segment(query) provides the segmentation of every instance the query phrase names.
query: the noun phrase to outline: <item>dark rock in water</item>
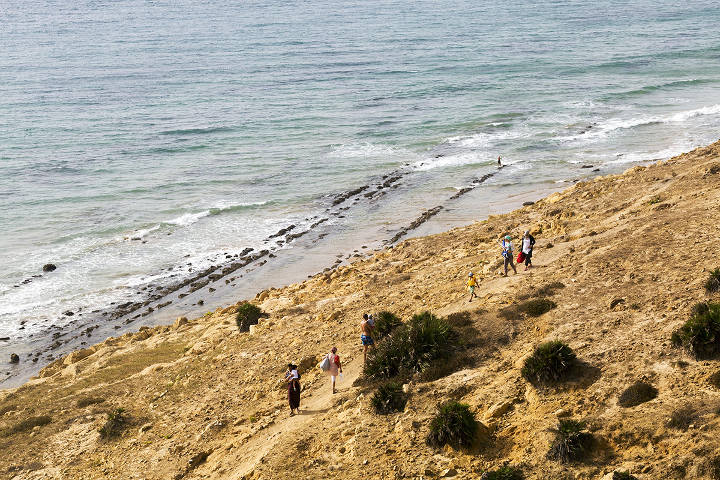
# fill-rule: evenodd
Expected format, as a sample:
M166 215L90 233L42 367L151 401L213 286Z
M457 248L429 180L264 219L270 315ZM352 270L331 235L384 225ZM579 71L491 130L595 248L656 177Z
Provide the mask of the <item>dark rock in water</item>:
M45 264L42 269L45 272L51 272L57 269L56 265L49 263L50 264Z
M593 165L584 165L579 168L581 168L585 169L588 168L592 168L595 166Z
M71 311L70 311L63 312L63 315L68 316L73 316L74 314L75 313Z
M20 359L20 358L16 353L12 353L10 356L10 363L17 364L19 363Z
M523 202L522 206L529 206L534 205L535 202L531 201L530 201Z
M199 305L203 305L204 304L204 300L200 299L202 300L198 300L197 304Z
M0 341L5 341L10 340L10 337L0 337Z
M591 170L594 172L598 172L601 170L598 168Z

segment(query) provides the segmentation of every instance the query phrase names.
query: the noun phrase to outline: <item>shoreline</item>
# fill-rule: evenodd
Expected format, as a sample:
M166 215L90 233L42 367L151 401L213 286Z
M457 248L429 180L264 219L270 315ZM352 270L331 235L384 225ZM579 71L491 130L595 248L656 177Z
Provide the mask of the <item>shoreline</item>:
M705 478L708 462L704 452L714 451L719 425L716 408L720 390L710 382L718 366L668 342L698 302L718 302L718 294L704 290L709 271L717 267L712 252L715 226L720 219L720 141L672 159L581 182L510 212L436 234L412 238L347 265L282 288L264 290L251 302L268 315L246 332L239 331L234 320L239 304L221 308L202 316L115 337L54 362L20 388L0 391L0 426L12 436L0 439L8 453L0 468L22 478L97 478L99 474L122 479L143 471L148 480L171 478L273 478L279 474L319 478L339 464L345 478L416 478L454 469L458 478L472 478L506 463L521 466L529 480L568 476L582 480L600 479L617 471L631 471L643 480L672 468L681 459L688 478ZM353 381L361 376L363 355L358 336L359 315L386 309L406 321L418 312L429 311L457 323L468 343L457 353L463 364L442 361L442 368L428 377L423 372L401 379L408 396L404 410L392 415L374 415L370 399L377 385ZM441 455L424 441L438 407L449 399L466 404L481 426L482 449L444 448ZM553 389L535 385L522 374L523 363L535 347L550 340L564 341L576 353L582 373ZM598 441L587 461L565 465L548 458L549 432L562 417L585 422ZM496 240L507 233L516 236L528 227L536 236L535 268L504 277ZM301 366L303 414L289 417L282 374L289 361ZM332 396L326 376L314 366L329 347L337 345L347 377ZM622 392L639 380L651 383L658 392L650 401L627 408L617 403ZM114 408L124 408L130 424L115 440L101 440L98 430ZM681 407L692 407L694 427L676 429L664 424ZM529 299L544 298L550 309L536 316L519 309ZM477 273L479 298L469 302L465 286L468 269ZM284 453L302 443L308 461L288 464ZM18 428L31 419L45 422L28 431ZM657 261L647 261L647 250L660 245ZM697 248L687 251L688 234L696 239Z
M359 187L328 195L329 203L322 213L306 218L306 225L290 224L267 237L260 249L246 248L238 254L221 256L208 267L170 283L147 284L147 292L141 300L128 302L106 309L86 308L73 313L75 319L62 326L53 324L33 337L11 345L9 341L0 342L0 356L7 357L13 352L20 356L20 364L0 366L0 390L17 387L36 375L42 368L70 353L141 328L170 324L179 316L195 317L234 303L239 299L250 299L266 288L281 288L317 274L330 272L356 259L376 253L405 239L440 233L452 228L464 226L492 215L502 214L561 190L571 184L612 173L619 166L604 165L602 169L589 164L578 168L578 178L544 183L502 185L487 182L513 166L506 164L487 173L468 178L466 185L447 195L443 201L423 210L418 216L388 228L376 229L371 237L361 242L349 232L332 232L332 220L344 219L357 204L375 202L402 184L402 179L415 172L409 164L378 176ZM474 215L478 208L473 199L474 194L482 191L481 187L496 190L490 197L501 199L487 203L480 215ZM636 164L653 163L661 159L654 159ZM293 248L283 248L292 243ZM274 278L284 278L280 283Z
M508 212L530 198L538 199L563 187L563 184L546 185L542 184L523 189L518 194L523 201L513 198L499 201L494 209L490 209L478 216L464 213L453 217L454 211L463 208L461 202L489 179L501 172L500 168L490 173L470 179L469 185L448 196L442 204L424 211L417 217L388 231L386 237L358 243L354 238L338 239L334 245L317 246L314 241L303 241L303 237L310 235L330 218L342 215L362 198L371 199L385 195L383 189L392 188L408 171L402 173L396 170L382 176L382 182L371 188L367 185L335 194L330 206L324 210L327 216L317 219L305 231L290 225L269 236L264 243L277 242L276 246L257 251L249 248L225 263L214 265L170 285L149 285L147 297L141 301L124 303L108 310L87 309L76 312L74 320L63 326L52 325L42 334L11 345L9 341L0 343L0 356L5 357L17 352L21 360L19 364L3 365L6 371L0 370L0 390L18 387L26 382L46 366L70 353L141 328L170 324L179 316L196 317L214 309L227 306L241 299L251 299L267 288L281 288L317 274L328 273L359 258L374 254L402 240L438 233L483 219L489 215ZM282 244L293 242L294 248L282 252ZM343 240L359 244L347 247ZM321 240L328 234L323 232L316 236ZM289 278L277 284L276 277ZM453 219L443 222L444 215ZM292 273L286 274L288 267Z

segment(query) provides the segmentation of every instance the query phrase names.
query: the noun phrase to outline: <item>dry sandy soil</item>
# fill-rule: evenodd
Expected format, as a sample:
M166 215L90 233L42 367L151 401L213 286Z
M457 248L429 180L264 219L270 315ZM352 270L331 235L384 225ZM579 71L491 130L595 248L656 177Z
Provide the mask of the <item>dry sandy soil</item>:
M507 462L522 468L527 479L610 479L614 470L628 470L640 479L720 478L720 392L707 381L720 367L717 361L699 361L669 343L670 334L687 319L692 304L710 299L703 286L710 270L720 266L717 256L720 219L720 142L660 163L585 182L519 210L438 235L414 239L301 283L262 292L252 301L270 315L248 333L237 332L234 305L194 319L114 338L53 363L25 386L0 393L0 478L22 479L223 479L330 478L356 479L439 478L472 479ZM390 310L404 319L426 309L443 316L468 311L473 325L461 369L429 382L417 376L408 382L409 400L404 412L379 417L369 407L373 386L358 380L363 367L358 328L360 313ZM438 403L451 399L467 402L483 425L481 438L470 450L432 449L424 440ZM536 389L519 374L524 360L540 342L560 338L573 348L583 365L575 379L556 388ZM559 415L586 421L596 443L591 456L581 463L561 464L545 456ZM501 277L498 238L510 232L516 239L526 227L537 237L533 269ZM564 284L550 296L558 307L538 317L500 314L502 310L553 282ZM302 362L303 413L290 418L281 377L289 360ZM327 378L313 365L335 344L346 367L338 394L332 396ZM656 399L628 409L618 405L618 395L638 379L650 382L660 391ZM98 432L109 410L123 407L130 421L119 437L104 441ZM480 299L468 302L464 285L470 269L480 275ZM687 407L689 424L677 429L666 425L670 416ZM43 416L49 423L14 432L21 421Z

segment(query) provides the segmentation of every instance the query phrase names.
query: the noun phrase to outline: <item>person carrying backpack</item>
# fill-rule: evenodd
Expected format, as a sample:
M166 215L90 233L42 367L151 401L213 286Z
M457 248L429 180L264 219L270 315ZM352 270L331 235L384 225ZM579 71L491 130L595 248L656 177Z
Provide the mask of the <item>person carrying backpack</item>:
M337 355L337 348L333 347L330 353L327 354L320 363L319 367L330 376L331 380L332 388L332 393L335 394L337 389L335 388L337 376L342 373L342 368L339 355Z
M518 274L514 263L513 254L513 246L511 242L511 235L507 235L502 239L498 241L502 249L502 254L504 261L504 276L507 276L508 269L508 265L512 268L515 274Z

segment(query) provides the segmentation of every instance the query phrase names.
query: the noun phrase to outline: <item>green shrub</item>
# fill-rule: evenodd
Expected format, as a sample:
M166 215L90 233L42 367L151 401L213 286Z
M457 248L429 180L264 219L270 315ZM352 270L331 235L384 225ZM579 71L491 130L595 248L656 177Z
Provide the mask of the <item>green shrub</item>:
M258 321L264 314L262 310L255 305L248 302L245 302L239 306L236 318L236 322L238 327L241 332L248 332L251 325L256 325Z
M438 406L438 412L431 422L430 426L430 430L426 440L427 444L431 446L440 448L447 444L456 447L467 447L472 444L479 428L479 425L473 413L470 409L469 405L451 401Z
M690 407L684 407L674 410L666 423L667 427L679 430L686 431L692 423L693 424L696 418L696 411Z
M613 474L612 480L638 480L636 476L631 475L628 471L622 472L615 471Z
M566 463L583 460L591 450L593 443L593 438L591 434L584 431L585 427L585 423L569 419L559 420L557 428L552 430L555 436L547 455L548 458L560 461L562 463Z
M707 302L699 302L694 304L691 308L691 313L690 311L691 316L701 315L705 314L709 312L709 306Z
M407 397L402 388L402 384L395 382L390 382L380 386L371 399L371 403L376 413L381 414L388 414L403 411L407 402Z
M387 336L396 328L403 324L399 317L388 311L380 311L375 318L375 327L374 332L377 338L380 339Z
M118 436L122 431L128 422L128 418L125 416L123 408L117 408L108 413L105 424L98 430L101 437L106 439Z
M537 298L523 302L518 305L518 310L521 312L526 314L531 317L537 317L551 310L557 306L555 302L546 298Z
M43 426L49 424L52 420L50 416L34 416L21 421L18 423L0 432L2 435L0 436L9 436L14 434L19 433L25 432L31 430L37 426Z
M707 303L706 307L700 304L696 305L693 309L693 313L688 321L681 327L672 334L671 340L673 345L684 348L694 355L698 359L712 358L720 353L720 304L712 303Z
M507 465L498 469L486 472L481 475L480 480L524 480L524 476L522 472L519 468L508 466Z
M84 397L86 398L82 398L77 401L77 407L82 408L84 408L90 405L98 404L102 403L106 400L105 399L101 397Z
M716 268L710 275L708 279L705 284L705 288L707 292L711 293L720 292L720 268Z
M395 376L402 372L407 372L411 373L420 372L427 368L436 360L451 357L457 342L456 336L452 329L446 321L428 312L424 312L415 316L407 323L395 329L388 338L378 344L377 348L369 352L364 367L364 375L370 378L387 378Z
M526 359L521 371L523 377L533 384L541 384L561 381L567 377L576 362L576 355L568 345L557 340L544 343L538 346L532 355Z
M626 389L620 396L618 402L619 405L626 408L636 406L651 400L657 397L658 391L656 388L649 384L641 381L638 381Z

